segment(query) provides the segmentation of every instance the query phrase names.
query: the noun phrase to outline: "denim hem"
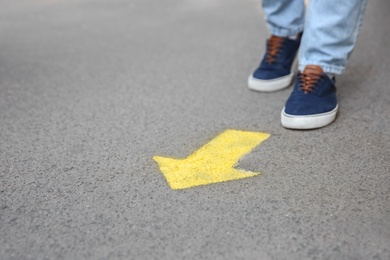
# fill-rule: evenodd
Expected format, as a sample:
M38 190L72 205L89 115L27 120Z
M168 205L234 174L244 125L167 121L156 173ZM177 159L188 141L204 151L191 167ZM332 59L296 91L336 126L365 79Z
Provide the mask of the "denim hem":
M303 24L298 27L299 28L291 29L287 29L274 26L268 24L268 29L272 35L274 35L280 37L286 37L296 35L302 32L303 30L304 25Z
M312 62L307 62L303 63L299 63L299 68L298 66L299 71L303 71L306 66L309 65L316 65L320 66L325 73L331 73L335 74L340 75L345 72L345 66L341 66L325 64L324 63Z

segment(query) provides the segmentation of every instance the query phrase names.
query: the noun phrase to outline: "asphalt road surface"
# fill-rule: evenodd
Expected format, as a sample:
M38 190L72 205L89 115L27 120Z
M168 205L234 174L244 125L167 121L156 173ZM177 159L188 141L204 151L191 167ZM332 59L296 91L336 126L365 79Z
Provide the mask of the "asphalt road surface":
M267 35L259 0L169 0L163 1L127 0L0 0L0 221L0 259L390 259L390 2L386 0L370 1L360 36L346 73L337 79L340 113L333 125L314 131L295 131L284 129L280 124L280 112L292 88L265 95L249 91L246 86L247 77L259 62ZM157 155L174 158L185 158L227 129L269 133L270 137L238 161L238 168L263 174L254 177L180 190L171 190L153 157Z

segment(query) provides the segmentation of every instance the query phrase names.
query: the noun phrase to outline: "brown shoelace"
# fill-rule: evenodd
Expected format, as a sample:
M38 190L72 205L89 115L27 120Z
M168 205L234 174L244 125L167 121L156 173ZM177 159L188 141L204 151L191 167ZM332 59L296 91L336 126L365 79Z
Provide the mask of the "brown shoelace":
M276 61L276 56L280 53L282 44L284 39L280 37L272 35L268 41L267 42L267 59L266 57L267 62L271 64L272 63Z
M317 84L325 78L325 76L321 67L316 65L307 65L304 70L303 72L299 73L299 77L298 77L300 85L299 85L301 90L304 91L305 94L313 92L316 87L317 87Z

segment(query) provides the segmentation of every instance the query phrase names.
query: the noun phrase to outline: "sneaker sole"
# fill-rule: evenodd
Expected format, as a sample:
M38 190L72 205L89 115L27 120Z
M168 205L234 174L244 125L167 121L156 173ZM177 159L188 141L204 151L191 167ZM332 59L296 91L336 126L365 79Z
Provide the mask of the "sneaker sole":
M285 113L285 109L282 110L281 117L281 123L283 127L291 129L300 129L302 130L307 129L311 129L320 128L330 124L331 123L336 119L336 117L338 109L338 104L333 110L325 113L310 115L298 116Z
M294 76L294 73L290 73L289 75L277 79L269 80L262 80L255 78L251 75L249 76L248 81L248 88L255 91L264 92L272 92L280 90L288 87L291 83Z
M263 80L259 79L253 77L253 74L250 75L248 79L248 88L255 91L264 92L272 92L276 91L281 90L290 86L294 77L296 71L298 66L298 61L297 57L296 57L293 62L292 69L290 74L276 79L267 80Z

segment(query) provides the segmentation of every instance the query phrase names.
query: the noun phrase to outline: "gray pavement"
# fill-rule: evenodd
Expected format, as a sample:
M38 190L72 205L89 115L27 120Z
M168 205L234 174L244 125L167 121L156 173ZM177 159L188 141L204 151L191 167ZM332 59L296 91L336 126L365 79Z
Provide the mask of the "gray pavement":
M0 23L0 259L390 259L390 49L390 2L386 0L370 1L360 37L346 74L337 79L340 112L336 122L325 128L312 131L294 131L283 129L279 123L280 111L291 89L269 94L254 93L246 89L247 76L259 61L267 34L258 0L169 0L165 1L123 0L1 0ZM271 137L239 161L239 168L263 173L255 177L177 191L171 190L152 157L157 155L183 159L227 128L270 133Z

